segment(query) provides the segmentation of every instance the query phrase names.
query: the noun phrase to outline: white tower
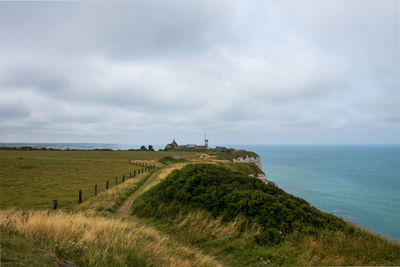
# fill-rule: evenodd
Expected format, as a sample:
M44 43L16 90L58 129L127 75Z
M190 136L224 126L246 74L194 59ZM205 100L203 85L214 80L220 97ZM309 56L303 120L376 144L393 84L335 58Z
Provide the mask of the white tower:
M205 139L204 140L205 144L205 148L208 149L208 139L206 137L206 133L205 135Z

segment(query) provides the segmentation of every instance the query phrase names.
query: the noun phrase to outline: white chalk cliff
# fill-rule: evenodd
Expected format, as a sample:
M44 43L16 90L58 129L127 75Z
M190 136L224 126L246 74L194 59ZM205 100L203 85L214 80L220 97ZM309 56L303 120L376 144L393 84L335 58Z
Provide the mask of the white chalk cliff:
M256 165L262 170L262 159L259 157L248 157L246 154L246 158L242 158L242 157L234 159L232 160L235 162L245 162L252 163Z
M248 157L247 154L245 158L242 157L238 158L232 160L235 162L243 162L252 163L259 167L260 170L262 170L262 159L259 157ZM265 173L262 173L258 174L257 178L263 181L263 182L267 182L267 177ZM252 174L251 176L253 176Z

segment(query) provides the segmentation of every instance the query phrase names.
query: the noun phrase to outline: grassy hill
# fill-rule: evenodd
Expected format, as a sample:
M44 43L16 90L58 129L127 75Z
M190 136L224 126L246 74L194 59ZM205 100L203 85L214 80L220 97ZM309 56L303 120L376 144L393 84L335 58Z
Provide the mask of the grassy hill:
M54 266L63 261L72 262L82 266L254 266L277 265L400 265L400 246L398 242L388 240L314 208L305 201L287 193L273 185L266 184L253 177L263 172L257 166L249 163L232 163L226 152L208 151L182 151L160 152L126 151L0 151L1 201L0 221L1 235L1 264L5 266ZM158 161L157 168L128 179L121 183L121 175L143 167L131 164L132 159L142 164L151 159L152 165ZM110 189L99 188L98 196L93 196L93 184L101 184L110 180ZM60 211L51 211L51 202L54 197L60 200ZM77 191L80 187L84 190L83 204L77 204ZM115 176L120 178L117 186L113 185ZM239 154L252 154L240 150Z
M378 263L387 265L400 263L400 247L381 238L358 228L332 215L322 212L311 206L304 200L293 196L273 185L266 184L257 179L230 170L222 166L206 164L194 164L173 172L159 184L148 191L133 204L132 212L163 230L178 237L183 242L201 247L207 252L219 257L229 265L256 265L265 263L291 265L311 264L342 265L361 265Z

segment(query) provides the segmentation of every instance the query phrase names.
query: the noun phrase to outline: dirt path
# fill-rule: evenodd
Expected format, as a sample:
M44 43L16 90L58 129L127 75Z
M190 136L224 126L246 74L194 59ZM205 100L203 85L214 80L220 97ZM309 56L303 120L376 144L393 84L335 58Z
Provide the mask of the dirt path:
M137 198L149 189L154 186L158 184L161 180L165 178L173 171L177 169L180 169L189 163L179 163L174 165L160 170L152 174L143 185L128 198L118 209L118 213L121 218L127 218L129 215L129 211L132 204Z

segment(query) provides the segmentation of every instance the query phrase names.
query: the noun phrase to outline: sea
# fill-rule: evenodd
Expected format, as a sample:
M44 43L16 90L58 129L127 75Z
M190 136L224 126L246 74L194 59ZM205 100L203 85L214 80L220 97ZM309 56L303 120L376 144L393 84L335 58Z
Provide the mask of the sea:
M267 174L267 179L274 182L281 188L287 192L304 199L313 206L321 210L351 221L363 227L400 242L400 145L253 145L239 147L256 152L263 159L263 171Z
M304 199L311 205L321 210L351 221L363 227L400 242L400 145L240 145L231 145L230 147L244 149L256 152L263 159L263 171L267 174L267 179L274 182L281 188L289 193ZM36 143L32 144L24 143L0 143L0 146L6 146L10 147L21 146L44 147L58 149L111 149L116 150L137 149L141 146L133 145L78 143ZM153 145L156 150L163 147L162 145Z

